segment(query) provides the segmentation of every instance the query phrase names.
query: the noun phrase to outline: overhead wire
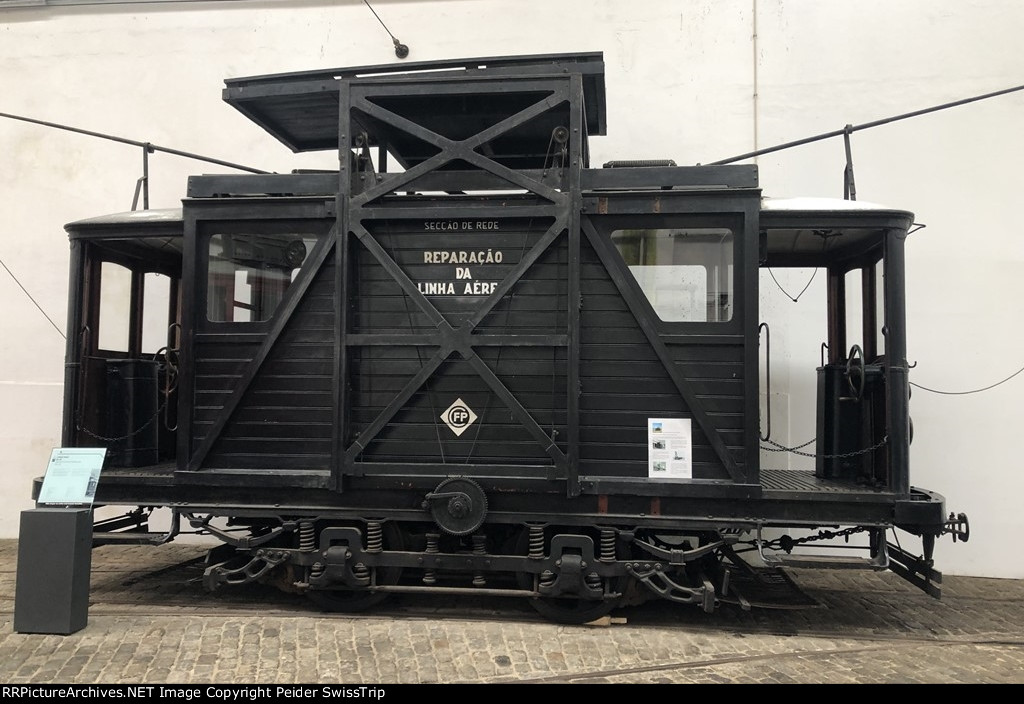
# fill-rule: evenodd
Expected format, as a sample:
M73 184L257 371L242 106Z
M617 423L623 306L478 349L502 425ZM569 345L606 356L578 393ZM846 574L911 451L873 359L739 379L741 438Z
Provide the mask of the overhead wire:
M18 279L2 259L0 259L0 264L7 272L24 293L62 338L66 339L66 336L35 299Z
M909 382L911 386L928 392L945 395L965 395L983 392L1004 384L1020 374L1024 371L1024 367L1018 370L1003 380L982 388L964 391L945 391L929 388L913 382Z

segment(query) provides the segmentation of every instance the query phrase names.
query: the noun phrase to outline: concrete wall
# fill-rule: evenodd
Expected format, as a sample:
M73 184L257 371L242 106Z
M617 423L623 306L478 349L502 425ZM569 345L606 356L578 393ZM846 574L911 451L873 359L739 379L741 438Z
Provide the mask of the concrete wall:
M602 0L450 0L446 2L377 0L374 6L392 31L411 48L410 60L602 50L607 66L609 136L593 140L594 164L615 158L673 158L680 164L714 161L737 153L1019 84L1024 76L1024 5L1016 0L797 1L793 0L647 0L639 4ZM68 7L0 11L0 110L206 154L271 170L336 166L330 154L295 156L219 99L223 78L285 71L395 62L391 41L362 1L333 2L226 2ZM858 198L912 210L926 227L908 242L908 313L912 382L955 392L983 387L1024 366L1021 302L1024 298L1024 243L1013 220L1024 160L1024 92L853 135ZM0 118L0 257L62 330L65 318L67 261L66 222L129 208L142 160L138 149ZM1016 535L1024 529L1024 512L1015 509L1024 492L1013 449L1023 421L1023 375L985 394L946 396L914 390L913 482L945 494L949 509L970 514L973 532L969 545L939 541L939 567L950 573L1021 578L1024 572ZM16 537L19 511L30 507L29 482L44 471L50 448L58 444L64 341L4 270L0 275L0 537ZM824 333L823 276L818 275L798 304L791 303L769 280L762 296L762 317L772 323L774 437L781 442L802 442L814 436L814 371ZM843 141L831 140L759 159L765 196L842 196ZM177 206L188 174L226 170L157 154L151 158L152 207ZM765 454L765 466L808 467L811 460ZM778 272L780 282L795 294L811 272Z

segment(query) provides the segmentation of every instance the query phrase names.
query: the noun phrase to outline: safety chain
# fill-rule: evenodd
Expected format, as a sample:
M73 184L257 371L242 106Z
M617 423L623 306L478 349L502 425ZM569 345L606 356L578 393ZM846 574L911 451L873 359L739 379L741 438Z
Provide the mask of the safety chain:
M841 537L847 539L852 535L859 533L868 531L868 527L858 526L837 531L825 530L819 530L816 535L799 538L794 538L788 535L783 535L776 539L771 541L761 541L761 547L774 550L782 550L788 553L795 547L799 545L824 540L828 540ZM757 543L757 541L750 541L752 545Z
M112 443L123 441L138 435L151 425L165 410L173 393L177 388L177 382L179 365L177 356L180 349L165 346L159 349L153 356L154 362L159 356L163 357L167 375L163 392L164 398L154 415L142 425L130 433L119 437L105 437L97 434L82 425L80 411L75 412L76 429L96 440L101 442ZM171 326L171 330L179 324L175 323Z
M774 447L761 446L762 450L770 452L789 452L801 456L813 458L836 459L847 458L867 454L876 450L884 445L888 442L888 436L886 435L877 443L870 447L863 449L846 453L836 454L823 454L800 452L799 448L805 447L815 442L816 438L805 443L792 448L784 446L771 440L766 441Z
M94 439L103 442L111 443L123 441L133 437L145 430L149 426L159 417L166 407L168 402L169 397L165 397L163 402L157 410L155 414L141 426L132 432L126 435L118 437L105 437L97 434L84 427L80 422L76 422L76 429L88 435Z

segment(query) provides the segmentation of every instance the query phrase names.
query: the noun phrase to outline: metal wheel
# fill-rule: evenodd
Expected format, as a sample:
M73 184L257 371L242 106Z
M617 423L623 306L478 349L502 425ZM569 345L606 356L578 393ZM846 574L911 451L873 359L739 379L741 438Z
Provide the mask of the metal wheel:
M600 600L571 597L529 597L528 602L543 617L553 622L572 625L585 624L607 615L619 605L621 597ZM518 536L516 550L517 554L527 554L529 546L529 528L524 528ZM534 575L529 573L518 573L516 577L520 588L533 590L534 586ZM621 595L629 577L614 580L613 587Z
M312 602L325 611L345 613L364 611L384 602L390 595L386 592L380 592L363 589L308 589L305 594ZM382 525L384 550L402 550L404 546L403 532L395 523L388 521ZM402 567L383 567L376 570L375 585L387 586L397 584L401 578Z
M600 601L581 599L549 597L536 597L529 600L533 608L541 615L553 622L572 625L585 624L596 620L610 613L618 604L618 599Z

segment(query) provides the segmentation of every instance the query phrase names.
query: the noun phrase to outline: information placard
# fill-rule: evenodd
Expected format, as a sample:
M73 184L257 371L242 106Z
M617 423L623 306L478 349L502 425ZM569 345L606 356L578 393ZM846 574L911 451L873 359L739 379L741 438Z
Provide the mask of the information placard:
M106 453L106 448L53 448L37 503L48 506L91 506L93 501Z
M649 478L692 478L692 452L691 423L690 419L666 418L648 418Z

